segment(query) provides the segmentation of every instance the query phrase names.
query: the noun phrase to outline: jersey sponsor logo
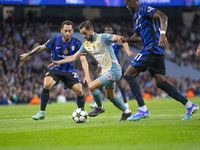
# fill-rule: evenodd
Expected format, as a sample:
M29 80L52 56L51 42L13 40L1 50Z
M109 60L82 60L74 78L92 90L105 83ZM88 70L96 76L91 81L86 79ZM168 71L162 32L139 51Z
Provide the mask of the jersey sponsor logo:
M104 54L105 52L105 50L101 50L101 51L94 53L92 53L93 56L100 55Z
M59 55L57 56L64 59L68 57L68 56L63 55Z

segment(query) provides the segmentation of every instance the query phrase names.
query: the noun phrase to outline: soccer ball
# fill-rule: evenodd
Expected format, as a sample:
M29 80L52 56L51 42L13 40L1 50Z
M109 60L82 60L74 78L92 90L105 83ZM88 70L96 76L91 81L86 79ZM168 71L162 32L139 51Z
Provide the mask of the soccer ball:
M72 117L72 119L77 123L82 123L86 122L87 118L87 114L86 110L85 110L82 108L78 108L73 112Z

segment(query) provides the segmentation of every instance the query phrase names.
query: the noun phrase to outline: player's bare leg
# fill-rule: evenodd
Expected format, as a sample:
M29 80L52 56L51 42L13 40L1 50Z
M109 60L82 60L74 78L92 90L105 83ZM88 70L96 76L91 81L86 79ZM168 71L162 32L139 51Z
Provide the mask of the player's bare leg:
M121 121L125 120L132 115L132 113L124 104L119 97L115 95L115 89L113 88L107 88L106 87L105 92L107 99L108 99L119 109L123 111L123 113L120 120Z
M48 76L44 78L44 84L43 89L41 95L41 102L40 107L41 105L40 111L34 116L32 116L32 119L37 120L44 119L45 117L45 111L47 103L49 99L49 95L50 95L49 93L51 89L56 83L56 82L52 77Z
M186 117L182 119L185 120L189 120L195 112L199 110L199 107L195 104L194 104L185 98L175 87L171 85L165 80L165 76L160 74L154 74L153 76L156 82L157 87L161 89L166 92L169 96L182 103L187 109Z
M76 83L78 84L74 84L72 87L72 89L77 95L77 104L78 108L83 108L84 110L85 99L82 87L82 84L80 83Z

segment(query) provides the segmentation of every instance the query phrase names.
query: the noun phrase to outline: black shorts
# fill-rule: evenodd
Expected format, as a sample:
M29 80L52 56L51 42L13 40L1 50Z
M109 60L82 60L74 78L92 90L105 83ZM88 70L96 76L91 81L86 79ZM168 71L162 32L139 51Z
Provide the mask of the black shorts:
M137 70L140 72L144 72L144 71L148 70L152 77L154 74L158 74L165 75L166 72L165 69L164 55L157 54L151 53L150 54L145 52L146 51L143 51L137 55L132 62L131 66L132 66Z
M46 73L45 77L50 76L56 81L56 85L58 84L60 80L63 81L64 85L64 87L65 89L70 88L72 88L73 85L77 83L80 83L80 80L76 72L64 72L52 70L50 70Z

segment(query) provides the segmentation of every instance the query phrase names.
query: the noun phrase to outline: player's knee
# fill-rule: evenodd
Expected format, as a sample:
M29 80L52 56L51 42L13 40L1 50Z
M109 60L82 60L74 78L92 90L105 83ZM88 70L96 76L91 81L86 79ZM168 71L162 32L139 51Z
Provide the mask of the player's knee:
M109 94L107 94L107 99L112 100L115 98L115 95Z
M157 74L153 75L153 76L156 82L156 84L159 84L165 81L166 81L164 76L160 74Z
M124 73L124 77L129 76L130 76L130 73L126 72Z
M92 93L96 91L95 87L91 84L89 84L89 88Z
M79 97L83 95L83 90L81 89L77 89L76 92L77 96L79 96Z
M45 89L50 90L52 87L53 86L49 83L45 83L44 86Z

